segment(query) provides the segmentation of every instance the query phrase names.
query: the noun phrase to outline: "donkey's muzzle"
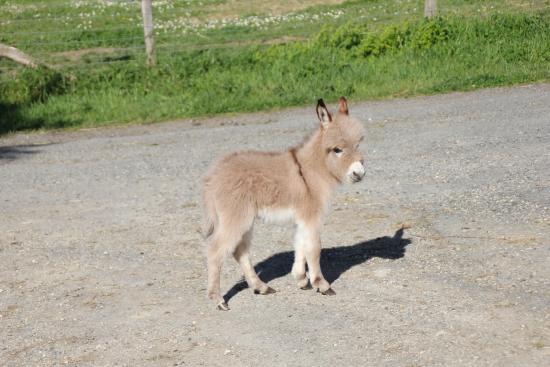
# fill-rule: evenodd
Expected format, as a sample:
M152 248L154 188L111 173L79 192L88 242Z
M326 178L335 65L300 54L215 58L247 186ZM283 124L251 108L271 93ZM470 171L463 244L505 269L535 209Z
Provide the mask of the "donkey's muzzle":
M353 179L356 183L357 182L361 181L364 176L364 174L356 173L358 172L353 172Z
M355 183L360 181L364 178L365 174L365 170L363 164L359 161L357 161L350 165L349 169L348 170L347 175L349 179L352 183Z

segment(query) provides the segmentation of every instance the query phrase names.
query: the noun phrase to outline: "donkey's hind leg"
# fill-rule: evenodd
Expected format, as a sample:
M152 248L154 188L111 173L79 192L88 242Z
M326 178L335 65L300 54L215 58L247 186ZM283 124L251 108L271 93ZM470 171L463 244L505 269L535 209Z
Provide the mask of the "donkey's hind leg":
M242 237L242 233L237 233L233 231L226 231L221 227L214 235L207 252L208 282L208 296L216 305L219 310L229 310L228 306L221 294L220 287L220 274L223 261L227 254L232 252L237 246Z
M247 232L251 229L254 218L246 208L238 208L241 216L224 216L220 215L218 228L216 228L207 254L208 270L208 297L215 302L219 310L228 310L229 308L221 294L220 289L220 274L223 261L226 255L234 253L236 249L240 244Z
M221 268L225 255L225 253L221 236L217 235L216 234L208 249L207 256L208 280L207 292L208 296L216 305L219 310L228 310L229 308L222 296L220 290L220 276Z
M252 234L252 229L251 229L245 233L235 250L233 254L234 257L241 267L248 285L256 294L269 294L277 292L265 283L259 278L252 265L250 258L249 251Z

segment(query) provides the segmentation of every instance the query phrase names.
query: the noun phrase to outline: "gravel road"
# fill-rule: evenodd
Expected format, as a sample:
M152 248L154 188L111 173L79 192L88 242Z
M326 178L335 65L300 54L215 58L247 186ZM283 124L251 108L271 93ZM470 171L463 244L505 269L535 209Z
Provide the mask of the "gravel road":
M292 260L292 226L257 224L251 253L261 277L279 292L267 296L255 295L242 285L240 269L231 258L226 261L221 282L232 310L217 312L205 295L206 275L200 228L199 181L208 164L217 156L238 149L280 150L298 142L317 125L313 107L244 115L126 127L13 135L0 138L0 366L541 366L550 364L550 83L376 102L350 103L350 113L364 119L367 135L362 145L368 174L362 183L338 190L324 228L322 266L337 295L332 297L298 289L289 273Z

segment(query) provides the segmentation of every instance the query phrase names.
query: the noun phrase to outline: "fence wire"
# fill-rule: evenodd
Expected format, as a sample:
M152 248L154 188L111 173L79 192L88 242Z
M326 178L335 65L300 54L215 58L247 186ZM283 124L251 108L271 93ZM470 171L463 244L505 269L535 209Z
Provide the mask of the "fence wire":
M0 42L15 47L40 62L56 68L74 67L86 67L107 64L142 61L145 56L145 50L140 1L92 0L64 0L37 2L8 1L0 5ZM200 24L184 8L194 1L187 0L165 1L166 0L153 1L156 51L164 58L183 51L214 47L224 47L224 41L210 35L215 27L208 23ZM8 59L0 59L0 82L12 78L22 67ZM225 26L223 38L229 39L243 30ZM121 54L128 56L122 59ZM208 4L209 0L202 0Z

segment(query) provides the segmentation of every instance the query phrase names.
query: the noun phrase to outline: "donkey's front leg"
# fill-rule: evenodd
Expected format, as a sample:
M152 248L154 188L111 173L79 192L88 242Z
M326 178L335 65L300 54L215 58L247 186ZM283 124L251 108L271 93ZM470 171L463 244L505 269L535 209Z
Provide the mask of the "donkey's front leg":
M305 242L303 237L303 233L297 230L294 243L295 251L295 255L294 262L292 268L292 274L296 281L298 285L301 289L311 289L311 286L309 285L309 281L306 275L306 263L305 246Z
M309 278L312 286L323 294L330 295L334 295L335 293L330 287L330 285L323 275L320 267L321 247L319 228L311 226L306 226L305 230L307 234L305 243L305 255L309 271Z

